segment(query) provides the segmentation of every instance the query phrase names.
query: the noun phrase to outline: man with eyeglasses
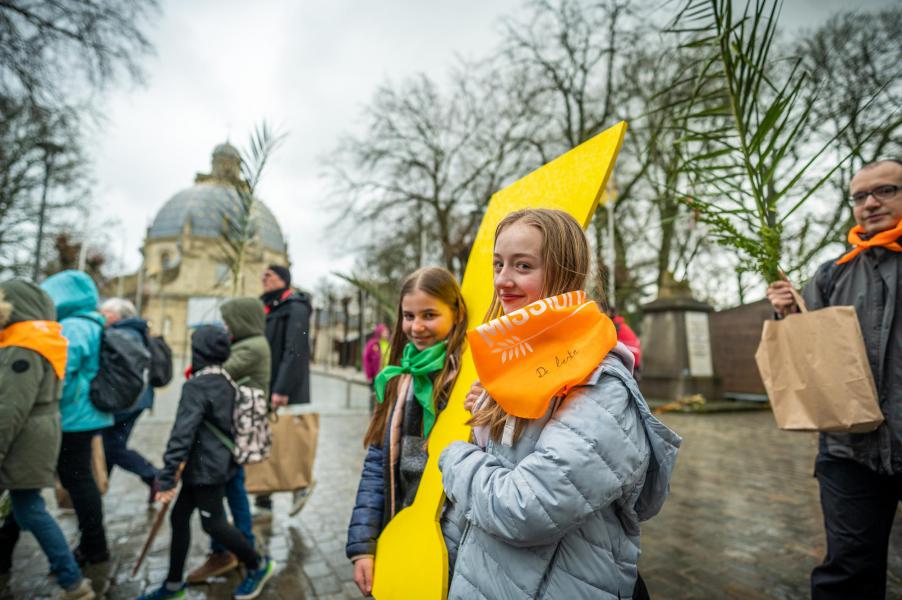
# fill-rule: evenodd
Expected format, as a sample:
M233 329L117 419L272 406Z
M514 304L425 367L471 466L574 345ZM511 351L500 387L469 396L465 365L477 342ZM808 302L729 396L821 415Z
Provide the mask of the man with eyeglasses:
M848 241L854 247L840 258L821 265L802 293L809 309L852 304L856 309L885 421L876 431L868 433L821 433L815 471L819 484L827 541L827 555L824 562L813 570L811 578L812 599L885 599L888 543L898 503L902 498L902 310L897 310L902 304L902 160L887 159L865 165L851 179L849 200L857 225L849 232ZM782 316L798 311L787 281L779 281L768 286L767 295L776 312Z

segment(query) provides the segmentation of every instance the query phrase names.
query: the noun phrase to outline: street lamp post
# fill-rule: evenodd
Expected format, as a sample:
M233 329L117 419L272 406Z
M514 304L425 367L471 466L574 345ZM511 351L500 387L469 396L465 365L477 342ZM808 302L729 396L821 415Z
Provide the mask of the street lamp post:
M41 255L44 230L47 196L49 181L54 155L62 151L62 147L49 141L45 141L37 144L44 152L44 173L42 193L38 217L38 228L34 261L33 265L32 280L36 282L39 280L41 263Z

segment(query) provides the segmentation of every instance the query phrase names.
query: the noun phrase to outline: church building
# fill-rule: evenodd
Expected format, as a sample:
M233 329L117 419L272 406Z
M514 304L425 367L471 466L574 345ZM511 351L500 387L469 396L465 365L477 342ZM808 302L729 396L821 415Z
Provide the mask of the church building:
M141 316L150 322L154 334L163 334L175 353L185 356L190 352L190 333L194 326L220 320L218 306L232 296L259 296L262 292L261 276L268 264L288 265L287 246L277 220L263 202L254 198L250 214L250 241L246 248L240 276L237 280L230 265L235 265L234 252L229 250L229 228L241 214L241 197L236 191L236 186L247 185L240 179L240 154L231 144L225 142L213 149L211 173L198 173L193 186L178 192L160 209L147 231L142 250L143 258L142 270L129 283L127 295L137 297Z

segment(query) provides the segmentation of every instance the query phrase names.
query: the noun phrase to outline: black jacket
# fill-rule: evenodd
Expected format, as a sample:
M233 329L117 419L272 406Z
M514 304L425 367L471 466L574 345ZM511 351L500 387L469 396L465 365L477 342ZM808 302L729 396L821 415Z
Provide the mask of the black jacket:
M232 414L236 391L224 376L216 374L195 375L205 367L220 364L228 357L228 336L224 330L214 331L216 327L202 327L192 337L192 377L183 386L177 413L163 459L164 465L160 478L161 490L168 490L176 486L175 477L180 463L187 461L181 480L188 485L210 485L225 484L234 474L237 468L230 451L203 422L208 421L228 436L232 437ZM206 356L198 352L199 348L207 351ZM213 346L216 352L208 352Z
M305 404L310 402L310 378L309 369L310 353L309 326L312 309L308 296L298 292L292 292L285 298L278 297L268 302L265 294L263 300L267 307L266 328L266 335L271 351L271 393L289 395L289 404Z
M835 457L852 459L879 473L886 474L902 474L902 309L902 254L878 247L865 250L848 263L837 265L831 261L820 266L813 280L804 289L803 296L810 311L829 306L851 305L856 309L868 358L877 388L880 407L886 419L875 431L864 433L820 433L820 451Z

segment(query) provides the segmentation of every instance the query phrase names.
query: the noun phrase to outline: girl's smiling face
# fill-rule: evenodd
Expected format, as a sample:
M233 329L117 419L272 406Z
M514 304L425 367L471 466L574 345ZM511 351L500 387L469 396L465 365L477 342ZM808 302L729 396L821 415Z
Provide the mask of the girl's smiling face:
M402 307L402 329L408 340L414 344L417 349L421 351L434 345L446 339L454 324L454 314L452 309L442 301L416 288L414 291L403 296L401 303Z
M505 314L522 308L544 297L545 270L542 254L544 240L541 231L535 227L518 221L503 229L496 239L494 251L494 287Z

